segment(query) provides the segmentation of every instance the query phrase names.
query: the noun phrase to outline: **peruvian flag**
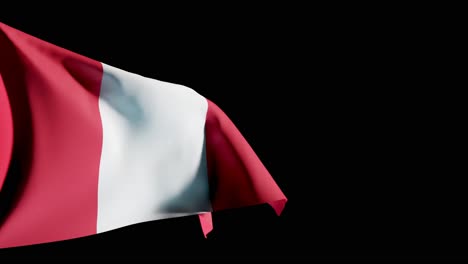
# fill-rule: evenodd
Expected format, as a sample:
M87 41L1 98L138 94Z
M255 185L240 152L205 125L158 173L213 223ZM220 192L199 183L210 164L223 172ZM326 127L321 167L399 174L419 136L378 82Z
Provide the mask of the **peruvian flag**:
M212 229L211 212L219 210L269 203L279 215L287 200L284 194L236 127L219 107L189 87L148 78L113 67L51 44L8 26L0 22L0 248L12 247L66 240L100 233L143 222L198 214L205 237Z

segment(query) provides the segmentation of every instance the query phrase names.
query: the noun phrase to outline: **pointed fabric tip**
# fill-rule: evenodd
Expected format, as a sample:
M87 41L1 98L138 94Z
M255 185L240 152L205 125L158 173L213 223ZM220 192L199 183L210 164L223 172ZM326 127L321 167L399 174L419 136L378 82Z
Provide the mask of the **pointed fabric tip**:
M212 215L211 212L209 212L205 213L199 214L199 218L202 230L205 238L207 238L207 236L213 229Z
M269 204L274 210L278 216L280 216L284 209L287 202L287 198L279 200L273 202L269 202Z

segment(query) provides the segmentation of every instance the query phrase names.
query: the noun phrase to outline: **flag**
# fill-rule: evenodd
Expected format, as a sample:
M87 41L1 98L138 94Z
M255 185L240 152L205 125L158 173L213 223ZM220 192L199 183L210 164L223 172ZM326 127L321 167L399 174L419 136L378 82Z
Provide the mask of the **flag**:
M114 67L49 43L0 22L0 205L0 248L5 248L60 241L92 235L143 222L193 215L198 215L205 236L213 229L211 213L215 211L269 203L278 215L282 212L287 199L249 144L226 114L214 103L189 87L149 78Z

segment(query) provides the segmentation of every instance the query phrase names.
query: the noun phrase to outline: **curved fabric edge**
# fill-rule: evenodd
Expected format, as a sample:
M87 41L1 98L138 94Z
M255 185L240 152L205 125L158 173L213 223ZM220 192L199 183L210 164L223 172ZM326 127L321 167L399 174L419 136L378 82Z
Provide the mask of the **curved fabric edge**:
M12 114L8 97L6 90L2 77L0 72L0 131L1 129L0 138L0 192L6 177L11 160L13 145L13 123Z
M268 203L279 217L284 209L287 199L250 145L227 115L214 103L207 99L208 103L208 108L205 126L206 148L208 175L210 183L210 194L213 211L225 210ZM209 211L208 213L198 214L205 238L213 229L212 216Z

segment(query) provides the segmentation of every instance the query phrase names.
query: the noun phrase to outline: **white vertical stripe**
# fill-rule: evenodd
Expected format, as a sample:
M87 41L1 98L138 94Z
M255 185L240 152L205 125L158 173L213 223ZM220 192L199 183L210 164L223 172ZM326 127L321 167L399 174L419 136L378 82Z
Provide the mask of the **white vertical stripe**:
M103 129L103 141L98 190L98 210L97 233L102 232L137 223L153 220L195 214L211 210L208 193L208 185L204 141L204 127L207 109L207 100L191 89L183 86L151 79L103 64L103 77L99 105Z

